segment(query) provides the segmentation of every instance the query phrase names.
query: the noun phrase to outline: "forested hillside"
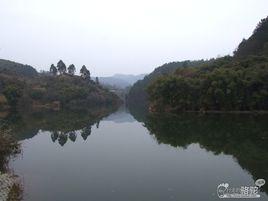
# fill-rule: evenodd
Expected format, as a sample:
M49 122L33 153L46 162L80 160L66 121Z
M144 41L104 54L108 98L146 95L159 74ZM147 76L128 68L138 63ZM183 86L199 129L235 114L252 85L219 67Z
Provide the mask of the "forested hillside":
M144 106L148 104L148 95L146 89L149 85L151 83L158 78L162 76L168 75L174 73L176 69L184 67L193 66L198 66L205 63L209 62L210 61L199 60L197 61L191 61L173 62L165 64L157 68L151 73L148 75L144 77L144 79L137 81L131 88L127 96L127 104L131 106L132 105L136 106L139 105Z
M2 62L2 69L6 69L0 72L0 110L14 109L27 111L36 110L49 109L58 110L62 108L69 109L84 109L98 105L118 105L120 102L119 98L113 93L104 88L90 78L90 72L84 65L80 71L81 76L75 75L75 66L71 64L67 69L66 65L60 60L57 65L57 67L51 64L50 72L38 74L34 68L12 62Z
M22 64L6 60L0 59L0 73L11 74L21 76L25 76L30 77L37 76L38 73L37 72L32 66Z
M237 111L264 110L268 110L268 56L265 48L267 44L268 31L267 26L267 18L259 23L253 34L249 39L242 42L235 53L234 57L228 56L214 60L206 64L201 65L197 67L191 66L178 69L173 73L155 80L147 89L149 96L151 110L156 111Z

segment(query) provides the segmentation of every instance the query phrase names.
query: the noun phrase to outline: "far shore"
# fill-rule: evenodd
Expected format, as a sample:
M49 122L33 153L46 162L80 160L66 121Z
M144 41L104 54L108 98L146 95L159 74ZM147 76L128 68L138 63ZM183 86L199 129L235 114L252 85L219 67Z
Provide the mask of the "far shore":
M252 114L257 115L268 114L268 111L266 110L262 110L258 111L254 110L250 111L227 111L213 110L210 110L206 111L165 111L165 113L170 114L176 114L174 115L178 114L189 113L206 114ZM159 110L158 112L156 111L150 111L150 113L157 114L162 114Z

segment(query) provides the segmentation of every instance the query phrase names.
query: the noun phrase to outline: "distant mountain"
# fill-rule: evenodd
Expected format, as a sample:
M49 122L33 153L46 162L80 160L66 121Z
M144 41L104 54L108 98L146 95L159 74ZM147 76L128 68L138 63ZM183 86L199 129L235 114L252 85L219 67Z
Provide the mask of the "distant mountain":
M253 32L253 33L247 40L245 39L240 43L236 51L234 51L234 56L237 57L243 57L251 55L268 55L268 17L265 17L267 18L261 20Z
M10 74L29 77L37 76L38 74L37 72L32 66L26 65L11 61L2 59L0 59L0 73Z
M125 88L129 86L130 85L127 81L113 77L113 76L109 77L99 77L99 81L101 85L110 86L118 88Z
M144 78L145 74L136 75L124 74L115 74L115 75L107 77L99 77L99 82L103 85L113 86L117 88L121 88L122 89L128 87L132 85L137 81Z
M131 84L131 85L135 83L135 82L144 78L146 74L133 75L129 74L115 74L114 76L115 78L123 80Z

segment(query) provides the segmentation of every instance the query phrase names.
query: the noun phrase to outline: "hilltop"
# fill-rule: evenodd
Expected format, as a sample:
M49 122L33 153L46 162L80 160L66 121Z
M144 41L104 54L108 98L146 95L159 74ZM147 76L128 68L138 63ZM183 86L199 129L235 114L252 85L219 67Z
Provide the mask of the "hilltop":
M38 75L36 69L29 65L26 65L22 64L7 60L1 59L0 60L0 73L3 74L10 74L18 76L33 77Z
M120 102L119 98L113 93L99 85L99 84L91 79L89 70L84 65L80 71L81 76L74 75L75 69L74 65L70 65L67 72L67 69L65 65L61 60L58 64L56 68L53 64L50 69L50 72L44 73L37 73L33 67L7 61L9 62L2 62L2 66L1 69L6 69L0 72L0 109L5 110L9 109L27 110L25 111L48 109L58 110L61 109L86 109L94 106L107 105L118 105Z
M245 39L240 43L237 49L237 50L234 51L234 56L237 57L245 57L251 55L264 55L268 56L268 17L265 17L267 18L261 20L253 32L253 33L247 40Z

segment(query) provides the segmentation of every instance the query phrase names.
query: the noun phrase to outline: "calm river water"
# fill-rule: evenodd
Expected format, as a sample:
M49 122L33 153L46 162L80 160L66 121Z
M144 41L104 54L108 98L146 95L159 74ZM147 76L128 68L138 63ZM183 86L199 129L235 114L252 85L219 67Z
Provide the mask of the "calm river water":
M235 188L255 186L255 180L261 178L268 180L268 118L263 116L258 117L246 115L212 115L202 116L198 115L168 116L162 115L152 116L137 112L132 112L133 116L123 108L109 115L102 111L95 111L95 114L52 114L48 115L44 114L26 119L20 119L15 127L17 139L21 142L22 152L15 159L10 161L9 166L22 180L24 200L31 201L131 201L165 201L169 200L196 201L209 201L220 200L217 193L218 184L228 183L230 187ZM261 197L254 200L268 200L268 187L266 183L259 193Z

